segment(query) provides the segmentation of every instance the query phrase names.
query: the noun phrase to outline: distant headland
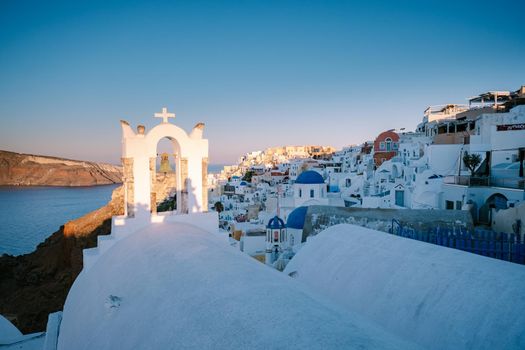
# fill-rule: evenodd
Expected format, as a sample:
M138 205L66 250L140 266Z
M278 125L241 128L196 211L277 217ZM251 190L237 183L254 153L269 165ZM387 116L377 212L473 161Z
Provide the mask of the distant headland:
M8 151L0 150L0 185L23 186L88 186L114 184L122 182L122 167L110 164L66 159L46 156L16 153Z

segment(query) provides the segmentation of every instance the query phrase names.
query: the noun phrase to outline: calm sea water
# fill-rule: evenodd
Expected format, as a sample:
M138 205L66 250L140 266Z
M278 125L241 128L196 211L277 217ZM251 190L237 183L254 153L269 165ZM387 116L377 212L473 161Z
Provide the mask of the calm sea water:
M224 164L209 164L208 167L208 171L210 174L213 173L220 173L224 166Z
M66 222L79 217L106 204L110 200L112 191L119 185L107 185L105 186L81 187L34 187L0 186L0 255L5 253L15 255L25 254L33 251L36 246L57 230Z
M119 185L108 185L106 186L80 187L34 187L0 186L0 255L5 253L15 255L30 253L43 241L68 221L82 216L104 205L110 200L112 191ZM218 164L210 164L208 171L212 173L221 172L223 165Z

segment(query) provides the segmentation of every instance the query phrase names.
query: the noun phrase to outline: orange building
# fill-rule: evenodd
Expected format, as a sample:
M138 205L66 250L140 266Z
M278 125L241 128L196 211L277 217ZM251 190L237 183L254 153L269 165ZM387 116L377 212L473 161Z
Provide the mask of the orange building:
M399 135L392 130L387 131L383 132L375 139L374 144L374 162L376 166L380 166L383 162L391 159L397 155L399 144Z

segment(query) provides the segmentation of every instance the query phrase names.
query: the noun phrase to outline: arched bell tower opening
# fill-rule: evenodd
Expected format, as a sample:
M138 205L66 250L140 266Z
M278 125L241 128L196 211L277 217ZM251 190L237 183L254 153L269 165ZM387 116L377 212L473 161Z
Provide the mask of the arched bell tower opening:
M202 138L204 127L204 123L198 123L189 134L177 126L169 122L169 118L175 118L174 114L168 113L165 107L161 113L155 113L155 117L162 118L162 122L146 133L145 126L139 125L136 134L127 121L121 121L123 154L122 161L124 169L125 213L126 217L147 217L151 214L157 214L157 204L160 191L158 183L162 179L171 181L175 188L176 206L174 212L178 214L197 213L207 211L207 182L208 140ZM164 159L164 170L173 169L175 174L159 173L163 157ZM159 144L161 151L159 160Z
M152 213L159 212L176 211L181 209L182 196L180 190L181 186L180 175L180 147L176 139L168 137L164 137L157 142L156 157L151 159L150 169L151 173L151 209Z

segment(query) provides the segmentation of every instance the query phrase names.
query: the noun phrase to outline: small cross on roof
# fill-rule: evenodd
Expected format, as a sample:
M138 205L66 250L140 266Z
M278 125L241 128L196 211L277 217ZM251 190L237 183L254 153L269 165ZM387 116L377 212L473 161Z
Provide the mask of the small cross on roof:
M175 114L173 113L168 113L167 109L168 108L164 107L162 108L162 112L154 114L154 117L159 118L163 118L163 123L168 123L168 118L175 118Z

